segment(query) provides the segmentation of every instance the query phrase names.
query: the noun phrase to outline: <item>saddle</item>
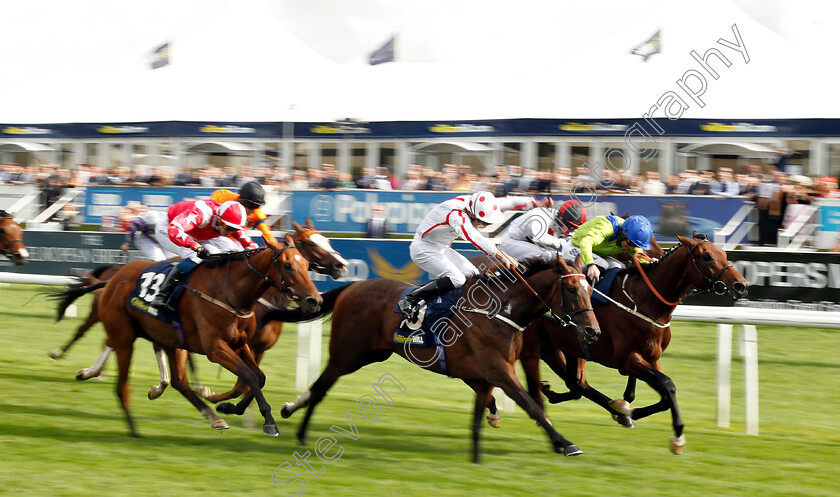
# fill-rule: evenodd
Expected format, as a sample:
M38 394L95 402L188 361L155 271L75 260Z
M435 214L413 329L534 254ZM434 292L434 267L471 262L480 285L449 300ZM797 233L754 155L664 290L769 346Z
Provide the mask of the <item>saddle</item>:
M399 325L394 331L393 344L423 347L434 347L439 341L436 335L447 330L446 321L441 321L451 316L462 294L464 287L459 287L435 298L431 303L421 303L416 321L402 320ZM400 296L400 300L414 288L408 289ZM395 305L394 312L400 313L399 307Z
M612 286L617 276L623 270L620 268L612 268L605 271L599 281L594 286L595 289L604 294L609 296L611 291ZM608 303L608 302L602 295L597 292L592 292L591 301L593 308L596 308Z
M134 288L129 295L127 305L131 308L139 310L165 323L174 325L178 323L177 305L186 288L182 285L187 283L193 271L191 271L183 276L180 284L175 287L170 298L171 305L176 311L171 311L165 308L157 309L150 306L166 276L172 269L175 263L168 261L161 261L149 267L140 275Z

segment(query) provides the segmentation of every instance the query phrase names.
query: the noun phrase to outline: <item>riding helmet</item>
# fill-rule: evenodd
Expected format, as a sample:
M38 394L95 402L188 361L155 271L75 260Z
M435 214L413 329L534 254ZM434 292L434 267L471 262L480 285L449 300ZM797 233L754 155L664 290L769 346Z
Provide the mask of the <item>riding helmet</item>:
M643 216L635 215L626 219L622 226L626 237L635 245L645 250L650 249L650 243L653 233L652 227L648 219Z
M243 230L247 221L247 215L244 207L238 201L226 201L217 208L216 215L220 218L222 222L229 226L238 230Z
M495 224L501 222L504 218L494 195L487 191L480 191L472 194L468 200L467 209L473 216L482 222L488 224Z
M557 219L560 224L577 228L587 221L587 217L586 210L582 203L575 199L571 199L562 204L557 211Z
M263 188L257 181L249 181L240 186L239 197L239 201L248 208L256 208L265 205L265 193Z

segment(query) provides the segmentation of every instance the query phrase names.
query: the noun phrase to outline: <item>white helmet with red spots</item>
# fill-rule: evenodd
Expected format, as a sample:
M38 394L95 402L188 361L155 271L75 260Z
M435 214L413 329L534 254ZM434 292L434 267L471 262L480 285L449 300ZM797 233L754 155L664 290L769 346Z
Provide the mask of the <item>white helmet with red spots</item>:
M480 191L471 195L468 201L467 210L476 218L482 222L488 224L495 224L501 222L504 218L495 196L491 193L486 191Z

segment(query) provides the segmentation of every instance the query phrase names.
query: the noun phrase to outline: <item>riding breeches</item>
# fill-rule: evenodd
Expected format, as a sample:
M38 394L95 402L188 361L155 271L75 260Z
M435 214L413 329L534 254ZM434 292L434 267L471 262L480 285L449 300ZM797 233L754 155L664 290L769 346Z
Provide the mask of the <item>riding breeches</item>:
M160 261L177 256L175 254L163 249L159 243L145 235L139 235L134 239L134 244L144 255L148 259L154 261Z
M528 258L537 257L542 261L547 263L556 259L558 251L552 248L544 248L528 241L518 240L508 237L503 237L499 245L506 253L520 261Z
M478 275L479 271L468 259L450 247L444 247L426 242L415 240L410 244L410 255L412 260L422 269L430 274L433 278L448 277L456 289L465 284L467 277Z
M592 255L595 265L605 270L613 268L623 268L626 266L621 262L613 257L607 256L603 257L593 253ZM571 243L567 243L563 248L562 252L562 256L565 261L574 265L576 257L580 254L580 249Z

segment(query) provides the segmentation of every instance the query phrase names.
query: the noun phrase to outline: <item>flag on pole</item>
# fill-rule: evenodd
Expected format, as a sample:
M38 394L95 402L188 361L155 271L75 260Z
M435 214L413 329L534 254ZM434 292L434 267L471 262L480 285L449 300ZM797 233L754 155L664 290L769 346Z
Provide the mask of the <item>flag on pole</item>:
M169 53L170 53L169 43L167 42L155 49L152 53L151 69L157 69L165 66L170 63Z
M643 62L647 62L650 57L655 54L661 52L661 29L660 29L646 41L634 48L629 52L635 55L642 56Z
M396 36L394 35L381 47L372 53L369 58L369 65L375 65L395 61L395 40Z

